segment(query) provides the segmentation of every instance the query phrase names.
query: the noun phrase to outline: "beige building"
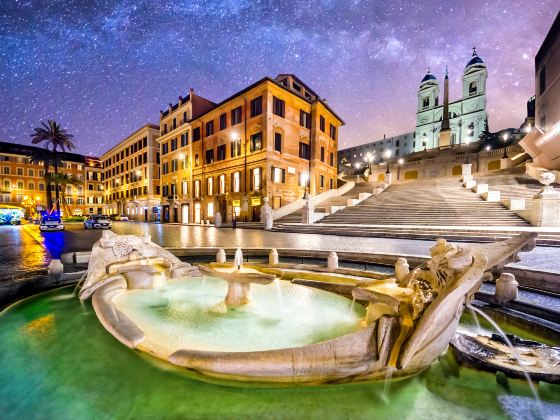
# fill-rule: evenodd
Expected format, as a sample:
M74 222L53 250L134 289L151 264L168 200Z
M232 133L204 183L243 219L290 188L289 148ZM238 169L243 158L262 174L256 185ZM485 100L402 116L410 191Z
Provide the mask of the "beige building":
M25 208L28 215L36 211L46 210L47 206L46 185L44 177L45 169L43 165L31 163L30 158L36 151L43 152L43 148L31 146L0 142L0 170L2 175L0 201L1 203ZM90 157L72 153L61 153L59 155L60 161L59 172L73 175L83 183L79 185L67 185L60 192L59 196L64 202L60 204L62 216L96 214L101 213L103 198L103 185L101 181L102 167L100 160L95 157ZM53 184L51 195L55 204L55 192ZM54 167L50 166L49 172L54 172Z
M272 208L277 208L301 198L307 191L314 195L331 188L336 188L336 158L338 146L338 129L344 122L318 95L294 75L284 74L273 79L266 77L217 104L200 97L192 89L186 98L180 97L178 103L161 112L161 135L158 140L161 148L162 222L198 223L202 220L212 220L219 210L224 221L231 221L234 213L239 220L258 221L264 197L269 197Z
M520 143L523 147L533 158L535 165L549 169L560 169L560 13L559 13L538 52L535 58L535 128Z
M104 154L101 158L103 165L103 181L105 189L105 199L103 207L103 213L109 215L127 215L131 220L152 221L159 220L161 198L159 168L159 145L157 141L159 134L159 126L150 124L146 124Z

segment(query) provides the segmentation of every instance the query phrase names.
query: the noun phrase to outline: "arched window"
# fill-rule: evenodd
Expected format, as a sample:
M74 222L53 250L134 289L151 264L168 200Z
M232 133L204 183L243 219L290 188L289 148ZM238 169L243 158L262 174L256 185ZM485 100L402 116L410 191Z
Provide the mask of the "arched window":
M478 82L474 81L469 84L469 95L472 95L477 93L477 83Z
M429 107L429 97L424 97L423 100L423 108L425 108Z

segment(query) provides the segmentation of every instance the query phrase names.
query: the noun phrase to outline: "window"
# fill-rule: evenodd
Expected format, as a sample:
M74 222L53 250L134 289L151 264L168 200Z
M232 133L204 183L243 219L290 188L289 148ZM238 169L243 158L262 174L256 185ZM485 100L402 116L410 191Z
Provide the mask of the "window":
M199 141L201 138L201 136L200 127L197 127L193 129L193 142Z
M219 176L219 194L225 194L226 192L226 178L225 174L223 174Z
M300 110L300 125L306 128L311 128L311 118L310 114L302 110Z
M272 181L275 183L285 183L285 169L272 167Z
M11 173L10 168L11 167L3 167L3 174L8 175Z
M24 185L23 181L18 181L17 184L17 189L21 189L22 190L24 189Z
M276 97L273 97L273 113L276 115L284 118L285 116L285 101L282 100Z
M169 167L168 162L164 162L162 165L162 174L165 175L169 173Z
M17 168L17 175L19 176L23 176L23 168Z
M209 136L214 134L214 121L210 121L206 123L206 136Z
M198 154L195 154L195 158L194 159L195 163L195 167L198 167L200 165L200 161L199 156Z
M169 146L167 142L166 142L162 144L162 155L166 155L169 151Z
M218 146L217 151L217 160L220 161L221 161L226 159L226 146L225 144L223 145Z
M33 182L29 182L28 185L28 190L34 190L35 188L34 184Z
M235 192L240 192L240 172L234 172L232 175L232 191Z
M321 162L325 162L325 149L322 145L320 151L320 158Z
M422 105L424 109L425 108L429 107L429 97L425 97L424 96L423 101Z
M207 205L207 217L213 217L214 215L214 204L213 202L209 202Z
M325 186L325 182L324 182L325 180L324 175L320 175L319 179L320 181L320 188L324 188Z
M199 198L200 196L200 180L195 180L194 183L194 190L195 198Z
M33 177L34 175L34 170L32 169L28 169L28 176Z
M331 189L335 188L334 187L334 180L331 178L329 181L330 186L328 187Z
M172 161L171 159L171 172L176 172L178 169L178 161L177 159L173 159Z
M260 132L254 134L250 136L250 151L253 152L258 151L262 149L262 133Z
M183 195L187 195L188 193L188 182L185 180L184 179L181 183L181 194Z
M237 124L241 123L242 119L242 107L240 106L231 111L231 125L233 126Z
M282 134L277 132L275 132L274 135L274 150L278 152L282 152Z
M250 189L253 191L259 191L261 188L261 168L255 168L251 170L250 185Z
M213 178L211 177L210 176L207 180L207 195L213 195L214 189L213 182Z
M477 93L477 83L478 82L474 81L469 84L469 95L472 95Z
M309 160L310 158L310 145L306 144L307 143L300 142L299 145L299 157L303 159Z
M320 119L320 130L323 132L325 132L326 128L325 119L321 114Z
M172 128L173 130L177 128L177 122L176 118L173 118L172 123Z
M330 137L334 140L336 140L337 136L337 131L336 127L332 124L330 124Z
M214 150L212 149L210 149L206 151L205 159L205 163L208 164L212 164L214 161Z
M250 101L250 116L253 117L262 114L262 96L261 96Z
M38 188L40 191L44 191L45 189L45 184L41 183L39 183L38 186ZM9 183L8 181L8 185L9 187Z
M220 130L223 130L227 128L227 115L228 114L224 113L220 115L219 120L219 126Z
M543 94L546 89L546 68L547 67L543 66L539 74L539 91L541 95Z
M240 140L235 140L231 142L231 158L237 157L241 155L241 140L239 139Z
M177 150L177 138L173 138L171 141L171 151L173 151Z
M181 143L181 147L184 147L188 145L188 132L181 134L180 138Z

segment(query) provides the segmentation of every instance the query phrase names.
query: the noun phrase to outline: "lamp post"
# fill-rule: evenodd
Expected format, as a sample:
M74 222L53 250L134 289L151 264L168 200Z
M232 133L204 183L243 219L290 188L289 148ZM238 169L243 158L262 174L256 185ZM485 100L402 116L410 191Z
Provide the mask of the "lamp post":
M387 168L386 170L386 174L389 174L390 172L390 163L389 161L392 155L392 154L391 150L387 150L385 153L385 156L387 160L386 164Z
M306 172L305 172L300 175L300 183L303 184L304 188L304 192L303 199L307 199L308 198L308 194L307 185L308 187L309 174Z
M401 167L404 163L404 159L402 157L398 159L398 167L397 180L400 180L400 177Z
M502 157L503 158L508 158L507 151L507 145L508 135L506 132L503 136L504 143L504 153Z

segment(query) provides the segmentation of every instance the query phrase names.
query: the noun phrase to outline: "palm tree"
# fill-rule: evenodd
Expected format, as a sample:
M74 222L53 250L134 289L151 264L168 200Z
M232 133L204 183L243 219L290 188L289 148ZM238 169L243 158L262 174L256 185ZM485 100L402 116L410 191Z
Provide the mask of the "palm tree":
M45 186L47 205L47 210L49 213L52 211L53 205L50 175L49 171L50 167L55 165L55 160L58 158L49 150L37 149L32 152L29 156L30 163L40 165L38 164L42 164L44 169L44 174Z
M69 218L72 214L66 199L66 187L69 185L73 185L75 186L83 184L83 181L73 175L66 173L49 173L49 181L53 183L58 187L60 187L62 197L62 202L65 208L65 210Z
M58 175L58 152L59 148L64 153L67 148L69 152L76 147L72 140L73 136L60 126L60 124L53 120L48 120L48 124L43 122L41 127L34 128L35 132L31 135L33 144L45 143L45 148L52 151L55 157L54 164L54 173ZM56 191L56 198L57 212L60 213L59 188L55 183Z

